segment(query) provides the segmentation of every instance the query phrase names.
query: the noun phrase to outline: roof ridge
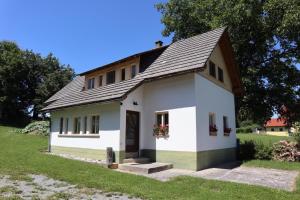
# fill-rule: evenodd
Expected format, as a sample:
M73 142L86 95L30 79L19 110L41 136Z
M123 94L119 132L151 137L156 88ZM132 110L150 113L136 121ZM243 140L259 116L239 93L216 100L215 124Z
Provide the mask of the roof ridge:
M212 33L212 32L216 32L220 30L222 30L223 33L227 28L227 26L221 26L223 27L216 28L209 31L197 34L193 36L187 38L183 38L174 42L175 43L171 43L170 45L172 44L186 40L189 40L197 37L202 36L207 34L208 35Z
M160 48L159 49L164 48L158 57L148 66L144 72L137 74L137 76L128 80L89 90L84 91L75 84L72 85L76 88L73 89L78 91L73 93L66 85L62 90L61 89L56 97L50 97L50 99L57 99L51 102L42 110L50 110L98 102L110 101L124 98L126 95L145 82L171 76L198 71L204 67L207 60L225 32L226 27L222 27L207 32L190 37ZM157 49L154 49L133 55L134 56L149 52L153 52ZM89 72L94 71L99 69L102 67L87 71ZM66 91L66 94L61 95L62 91ZM125 59L120 60L113 63L117 63ZM66 96L67 94L69 98L62 98ZM111 63L105 66L110 67ZM88 72L80 74L82 76ZM79 83L83 85L85 83Z

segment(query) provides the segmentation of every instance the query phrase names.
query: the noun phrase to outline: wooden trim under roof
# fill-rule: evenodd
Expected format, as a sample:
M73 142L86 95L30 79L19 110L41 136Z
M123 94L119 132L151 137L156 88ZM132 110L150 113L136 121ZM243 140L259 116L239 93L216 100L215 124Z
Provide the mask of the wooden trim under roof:
M235 95L240 96L241 96L243 92L242 85L239 75L240 75L239 69L237 65L235 60L234 53L233 49L231 45L229 36L227 30L226 29L222 35L219 41L219 45L224 58L225 63L228 69L228 71L232 84L232 90Z
M145 54L166 49L169 45L165 45L165 46L157 48L156 48L146 51L132 55L116 61L99 67L95 68L79 74L81 76L89 74L99 70L102 70L113 66L117 64L122 63L126 61L131 59L136 58Z

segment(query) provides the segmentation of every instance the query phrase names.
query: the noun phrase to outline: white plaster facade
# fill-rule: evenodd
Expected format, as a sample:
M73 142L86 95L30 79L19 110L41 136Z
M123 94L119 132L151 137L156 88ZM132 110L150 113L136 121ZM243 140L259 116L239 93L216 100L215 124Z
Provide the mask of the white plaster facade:
M120 112L118 103L114 103L110 104L94 104L83 106L73 107L51 112L51 145L56 146L67 147L80 148L95 149L99 149L103 150L107 147L113 147L113 149L117 151L119 150L120 132ZM69 123L68 127L69 127L68 135L72 134L74 118L77 117L81 117L82 123L83 125L83 117L87 116L89 118L93 115L100 115L99 132L99 138L89 137L59 137L59 130L60 118L63 117L64 119L68 118ZM90 120L88 120L88 130L86 135L91 135L89 134L90 126ZM83 127L81 124L81 131L80 135L84 135L82 133ZM65 122L64 125L65 128ZM65 134L65 132L62 133Z
M126 111L128 110L140 112L140 133L139 150L147 149L171 151L195 152L220 149L233 148L236 146L235 116L234 95L231 91L221 86L218 80L212 81L205 76L205 72L197 72L158 80L151 82L145 83L129 93L125 99L114 103L100 104L93 104L82 106L72 107L51 112L51 145L65 147L96 149L104 150L108 147L112 147L114 151L125 151L126 141ZM69 134L72 134L73 122L74 117L81 117L94 115L96 114L100 116L100 130L98 138L80 137L59 137L59 129L60 117L69 118ZM156 112L168 112L169 116L169 138L157 138L153 136L153 128L156 118ZM218 45L212 54L210 59L224 70L224 83L229 82L229 87L231 87L228 73ZM209 136L209 112L215 113L218 130L217 136ZM223 129L223 116L228 117L228 125L232 130L230 136L224 136Z

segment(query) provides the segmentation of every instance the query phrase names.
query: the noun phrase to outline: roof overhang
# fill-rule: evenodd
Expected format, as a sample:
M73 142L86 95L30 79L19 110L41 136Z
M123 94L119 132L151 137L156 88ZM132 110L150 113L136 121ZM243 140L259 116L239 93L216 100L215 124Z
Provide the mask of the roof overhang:
M218 43L221 49L222 55L223 53L225 63L228 69L228 71L232 84L232 89L233 93L237 96L241 96L242 95L244 91L242 85L242 83L240 77L240 73L239 68L235 60L234 52L233 48L231 44L229 35L226 28L226 30L222 35Z

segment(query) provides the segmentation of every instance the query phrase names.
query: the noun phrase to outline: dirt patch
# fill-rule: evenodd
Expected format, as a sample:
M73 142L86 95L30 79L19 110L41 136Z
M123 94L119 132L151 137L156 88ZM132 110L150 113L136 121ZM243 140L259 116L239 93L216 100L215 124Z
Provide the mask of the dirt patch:
M100 190L95 189L91 188L80 188L75 185L70 184L65 182L52 179L42 175L30 175L14 176L0 175L0 199L13 199L36 200L71 200L90 199L94 200L103 199L116 199L120 200L137 199L122 193L106 193Z

